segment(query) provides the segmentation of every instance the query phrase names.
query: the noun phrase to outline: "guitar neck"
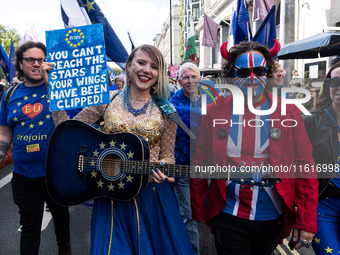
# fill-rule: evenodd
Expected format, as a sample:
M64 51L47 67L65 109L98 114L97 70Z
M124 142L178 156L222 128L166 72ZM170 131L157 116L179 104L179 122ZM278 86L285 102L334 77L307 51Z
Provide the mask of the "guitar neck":
M178 165L172 164L162 164L154 162L142 161L135 161L121 160L120 167L120 172L125 173L140 174L144 174L146 175L151 174L151 170L156 171L157 168L166 175L170 177L198 178L199 179L213 179L226 180L247 178L251 178L253 174L249 174L245 173L239 171L239 168L235 168L236 171L231 171L227 169L215 171L213 167L199 166Z

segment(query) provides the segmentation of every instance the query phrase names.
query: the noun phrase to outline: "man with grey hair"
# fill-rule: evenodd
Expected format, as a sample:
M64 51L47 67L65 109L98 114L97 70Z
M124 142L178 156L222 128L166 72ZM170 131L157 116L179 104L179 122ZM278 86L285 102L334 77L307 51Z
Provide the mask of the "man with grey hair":
M180 65L178 82L181 87L170 100L170 101L175 107L181 119L192 132L195 136L198 132L201 120L201 96L204 92L200 89L200 85L207 84L212 87L214 87L214 85L211 81L205 80L201 82L200 72L196 64L186 61ZM181 214L188 233L191 244L195 255L199 254L199 241L198 224L192 218L190 199L190 180L187 178L177 178L175 184L175 190ZM182 128L178 127L176 139L175 152L176 164L181 165L190 165L193 149L194 141L190 140L189 136L184 132ZM213 100L209 97L207 97L207 104Z

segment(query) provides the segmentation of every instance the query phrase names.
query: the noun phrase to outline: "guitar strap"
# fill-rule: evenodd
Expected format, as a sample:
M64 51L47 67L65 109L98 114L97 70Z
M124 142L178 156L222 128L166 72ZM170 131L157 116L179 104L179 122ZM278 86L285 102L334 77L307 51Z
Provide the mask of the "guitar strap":
M177 112L173 109L168 101L162 100L155 100L155 102L163 112L166 115L172 120L179 126L183 129L183 130L191 139L196 140L197 138L195 134L191 132L191 131L181 119Z

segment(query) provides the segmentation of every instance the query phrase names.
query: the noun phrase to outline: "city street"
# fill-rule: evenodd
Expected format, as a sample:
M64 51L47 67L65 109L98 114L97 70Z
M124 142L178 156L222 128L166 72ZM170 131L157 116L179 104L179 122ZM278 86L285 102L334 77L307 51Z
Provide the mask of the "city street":
M20 238L20 229L18 208L13 201L11 186L10 182L12 169L12 165L0 170L0 227L0 255L15 255L20 254L19 250ZM73 255L85 255L89 254L90 248L90 228L91 206L87 205L70 206L71 226L71 244L73 251ZM41 235L40 255L57 255L57 248L54 231L54 227L51 218L51 214L45 211ZM214 245L213 237L210 233L209 229L205 224L201 223L199 225L200 237L200 245L201 255L217 255ZM305 255L315 255L311 248L308 250L304 248L299 251L290 251L287 246L289 241L285 240L283 245L279 245L274 254L277 255L296 255L300 254Z

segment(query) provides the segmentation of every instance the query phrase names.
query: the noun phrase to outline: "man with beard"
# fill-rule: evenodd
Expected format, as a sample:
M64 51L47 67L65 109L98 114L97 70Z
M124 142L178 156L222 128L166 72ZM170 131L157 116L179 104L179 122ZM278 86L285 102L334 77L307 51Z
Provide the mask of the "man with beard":
M16 51L15 67L17 72L17 78L23 83L20 83L8 102L1 100L0 121L0 163L2 162L13 141L13 150L12 154L14 162L12 184L13 196L15 204L19 207L21 231L20 251L21 255L38 255L39 253L41 227L44 210L44 203L46 202L53 218L54 223L59 255L68 255L72 254L70 244L69 217L68 207L64 207L56 204L50 197L47 191L45 182L46 162L49 139L51 134L55 127L52 119L52 115L49 109L49 101L46 87L41 73L42 65L46 58L46 48L44 44L29 41L20 46ZM8 90L3 94L3 99L6 98L6 93Z

